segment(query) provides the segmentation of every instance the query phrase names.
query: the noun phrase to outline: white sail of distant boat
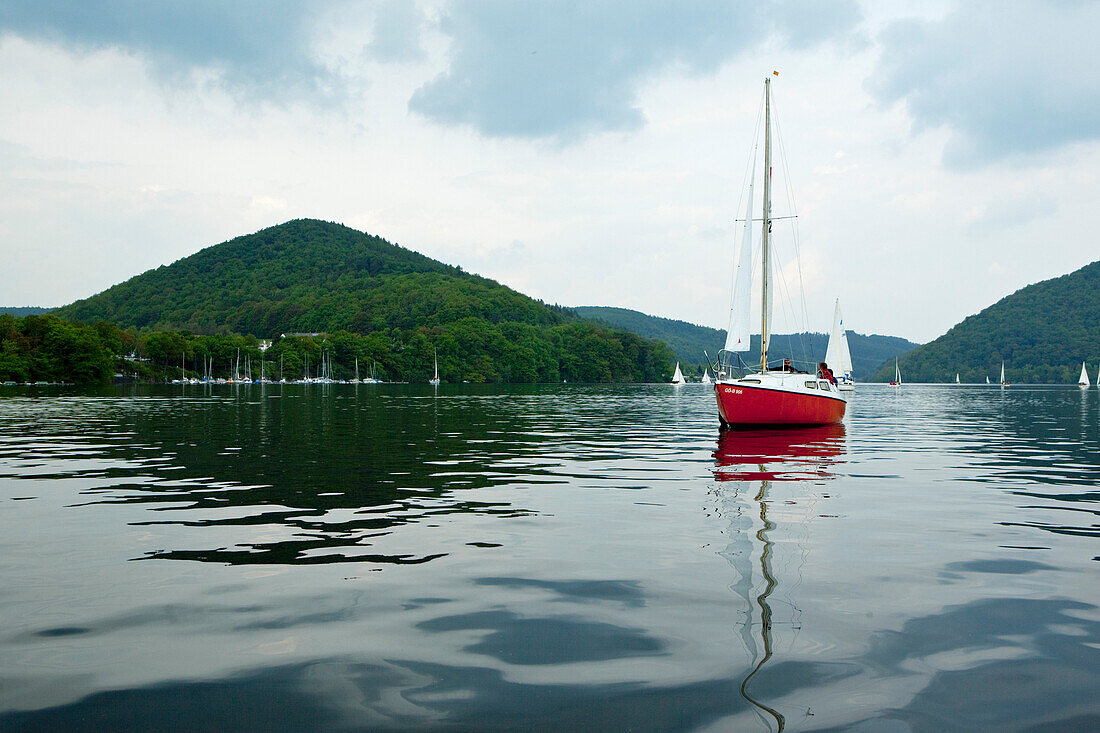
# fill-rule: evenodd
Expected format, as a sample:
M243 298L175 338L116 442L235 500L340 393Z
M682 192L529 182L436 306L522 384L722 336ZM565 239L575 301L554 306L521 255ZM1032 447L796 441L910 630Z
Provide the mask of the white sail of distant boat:
M960 376L957 372L955 382L956 384L960 384Z
M679 362L677 362L671 384L677 385L681 385L687 383L681 371L680 367Z
M897 358L895 358L895 376L894 380L889 383L892 385L900 385L902 382L901 376L900 369Z
M842 391L852 391L855 387L852 377L852 364L851 357L838 298L835 305L834 312L833 328L828 341L825 360L837 379L838 389Z
M438 361L437 350L433 349L434 359L434 373L433 378L428 382L432 385L439 385L440 381L438 371Z
M709 368L705 368L701 381L702 384L712 384L713 382L709 372Z
M1000 382L1001 386L1007 386L1005 374L1005 369L1004 362L1002 361L1000 377Z
M1078 385L1082 388L1087 388L1091 385L1090 378L1086 370L1086 366L1083 361L1082 366L1081 374L1079 378Z
M990 380L988 376L986 376L986 384L991 384Z
M1099 388L1100 386L1100 370L1098 370L1098 374L1096 383Z

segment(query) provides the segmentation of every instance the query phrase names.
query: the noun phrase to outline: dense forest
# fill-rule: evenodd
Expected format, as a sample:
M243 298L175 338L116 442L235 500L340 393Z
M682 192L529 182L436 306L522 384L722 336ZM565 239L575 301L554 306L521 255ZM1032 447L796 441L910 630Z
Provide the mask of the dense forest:
M573 308L579 315L630 331L644 337L658 339L668 344L688 374L700 374L705 361L704 348L713 359L725 341L726 331L696 325L682 321L652 316L629 309L595 306L583 306ZM894 357L912 349L918 345L903 338L880 335L864 335L849 331L847 335L853 362L854 379L863 380L881 365L889 361L892 370ZM791 358L797 362L814 363L824 358L829 335L818 333L773 334L769 350L769 359ZM758 334L751 337L750 349L743 357L748 362L759 361L760 338Z
M20 318L0 314L0 382L66 382L80 384L103 383L115 377L151 381L185 378L226 378L238 374L246 378L292 379L320 376L322 358L331 365L330 377L340 380L355 377L357 361L361 378L373 375L381 381L425 382L431 377L436 353L443 382L554 382L667 381L671 372L672 354L664 344L624 332L615 332L583 323L536 326L514 323L488 324L478 319L467 319L435 329L392 329L363 335L342 331L313 335L288 335L276 339L264 354L257 337L226 334L200 335L177 331L134 331L101 321L93 325L65 321L53 314Z
M1003 360L1008 381L1022 383L1076 383L1083 361L1087 361L1093 373L1100 359L1100 261L1069 274L1025 287L961 322L937 339L902 356L899 361L904 381L915 382L953 382L957 372L962 382L984 383L987 376L996 383ZM894 375L893 361L874 372L873 381L889 381Z
M117 365L116 354L122 353L127 347L117 329L108 324L90 325L64 321L52 315L17 317L7 314L0 314L0 381L30 382L41 381L85 384L105 382L110 379Z
M92 323L100 319L124 327L159 330L183 330L195 333L249 333L270 338L288 332L334 332L340 330L364 334L386 329L432 328L473 317L494 324L512 322L540 326L579 320L575 314L542 303L499 284L342 225L309 219L292 221L204 249L191 256L134 277L103 292L54 311L61 317Z

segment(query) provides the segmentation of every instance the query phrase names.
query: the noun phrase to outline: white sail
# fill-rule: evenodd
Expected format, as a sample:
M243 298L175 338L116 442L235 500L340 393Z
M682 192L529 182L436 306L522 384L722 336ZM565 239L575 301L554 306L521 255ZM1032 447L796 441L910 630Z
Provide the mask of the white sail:
M749 183L745 219L739 256L734 275L727 335L724 347L725 351L748 351L750 347L750 305L752 282L752 229L753 179L755 175L755 159Z
M987 375L986 378L986 384L990 384L991 382Z
M1098 374L1096 383L1099 388L1100 386L1100 370L1098 370Z
M701 381L702 384L712 384L712 379L709 372L709 368L705 368Z
M672 380L672 384L683 384L686 382L681 371L679 363L677 362Z
M833 328L828 342L825 360L832 371L839 376L851 377L852 367L851 357L838 298L834 310Z
M850 379L854 368L853 365L849 345L846 334L846 329L842 315L840 317L840 331L841 337L840 341L841 353L841 368L845 377ZM837 306L837 311L839 315L839 300Z
M957 372L955 382L956 384L960 384L960 376Z
M1004 362L1002 361L1001 371L1000 376L1000 384L1003 385L1007 384L1005 377L1005 371Z
M902 381L901 376L899 364L897 359L895 359L895 383L900 385Z
M1087 373L1085 364L1083 361L1082 367L1081 374L1079 378L1078 385L1082 387L1087 387L1091 384L1089 375Z

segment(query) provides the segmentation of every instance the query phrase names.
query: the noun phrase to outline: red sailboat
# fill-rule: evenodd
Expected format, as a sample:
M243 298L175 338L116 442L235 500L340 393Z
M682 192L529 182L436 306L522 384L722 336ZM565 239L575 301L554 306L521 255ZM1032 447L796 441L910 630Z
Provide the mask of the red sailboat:
M762 329L760 371L735 377L737 353L749 350L749 317L752 280L752 177L749 184L747 210L739 260L736 267L726 344L720 352L717 368L718 377L714 385L720 421L723 427L792 426L811 426L837 424L844 418L847 401L828 374L799 372L785 359L781 369L769 369L768 358L770 304L771 300L769 252L773 217L771 211L771 78L765 78L763 207L762 222Z

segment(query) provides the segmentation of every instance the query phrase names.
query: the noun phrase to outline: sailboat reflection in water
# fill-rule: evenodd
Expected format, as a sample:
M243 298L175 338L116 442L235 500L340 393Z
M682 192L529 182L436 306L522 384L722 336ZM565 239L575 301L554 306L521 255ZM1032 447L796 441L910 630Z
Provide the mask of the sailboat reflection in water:
M740 694L769 728L774 724L780 732L785 728L785 716L775 707L764 702L767 696L753 690L753 680L773 655L773 622L772 597L780 583L773 571L773 531L778 525L769 515L769 490L774 482L802 481L816 484L836 477L832 469L843 460L845 449L845 429L842 424L792 430L721 431L715 453L714 478L720 482L731 482L733 486L718 486L715 491L722 513L730 518L731 542L722 554L739 575L731 590L745 601L746 620L741 629L741 637L752 660L749 671L740 684Z

